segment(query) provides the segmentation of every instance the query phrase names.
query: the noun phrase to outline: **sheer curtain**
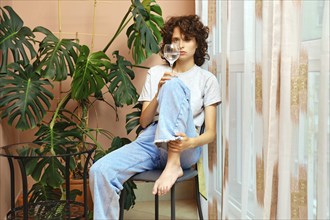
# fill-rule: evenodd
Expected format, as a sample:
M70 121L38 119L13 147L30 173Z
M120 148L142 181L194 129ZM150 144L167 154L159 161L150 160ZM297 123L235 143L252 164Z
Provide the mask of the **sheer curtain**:
M221 132L222 128L221 121L222 120L221 113L222 103L218 107L218 114L217 123L218 131L217 140L205 147L203 147L203 154L199 164L199 173L201 194L204 199L202 199L203 214L205 219L217 219L221 218L220 214L221 206L221 163L222 159L221 154L221 148L220 148L222 140ZM210 60L202 67L207 69L217 76L219 83L221 83L221 64L218 62L221 48L220 35L221 34L217 29L221 24L221 15L219 12L220 6L219 1L207 1L195 0L196 14L200 16L204 24L208 25L210 29L209 38L209 48L208 52L210 56ZM201 169L205 172L200 172Z
M330 135L329 100L329 1L325 0L308 1L300 0L273 1L263 0L235 1L212 1L196 1L197 13L213 21L214 14L220 15L220 23L212 24L212 33L210 37L212 63L217 61L221 79L223 103L221 109L222 120L218 136L222 141L218 141L217 148L221 153L220 164L221 201L218 207L219 219L247 218L260 219L330 219L329 210L330 161L329 139Z

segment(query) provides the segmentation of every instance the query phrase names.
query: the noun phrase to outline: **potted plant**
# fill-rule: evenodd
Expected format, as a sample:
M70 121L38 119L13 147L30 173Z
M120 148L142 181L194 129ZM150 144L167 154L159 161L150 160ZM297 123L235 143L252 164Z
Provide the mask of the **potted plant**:
M35 142L43 146L43 152L55 155L64 152L79 152L80 142L91 141L97 145L94 161L115 149L129 142L130 140L118 137L114 138L110 131L98 128L91 128L88 123L89 108L97 102L103 102L109 104L114 111L125 105L134 105L135 111L127 116L127 131L131 132L137 125L141 106L136 105L138 95L132 81L135 76L133 67L143 68L140 64L151 55L158 52L161 39L160 29L163 24L162 12L160 6L153 0L132 0L131 4L123 18L115 34L102 51L91 52L88 46L79 44L77 39L59 39L47 28L39 26L31 30L11 7L7 6L0 8L0 48L2 57L0 72L0 118L7 118L8 124L19 130L37 129ZM41 161L33 160L28 162L27 172L36 181L29 193L34 201L49 199L61 199L65 194L63 172L61 165L62 161L54 161L46 163ZM126 32L127 38L127 44L131 51L134 65L117 51L111 52L112 58L107 55L108 48L129 24ZM55 82L64 82L68 80L71 82L71 88L57 104L54 112L49 112L53 98L53 86ZM125 187L129 194L126 205L126 209L133 205L135 197L133 192L134 184L129 182ZM84 158L73 158L69 168L74 174L78 174ZM113 140L110 148L101 145L97 140L97 135L104 135ZM106 97L107 92L113 100L114 105L110 105ZM44 121L46 114L52 114L49 121ZM41 40L37 39L36 33L42 36ZM77 108L68 108L69 103ZM47 168L48 172L41 172Z

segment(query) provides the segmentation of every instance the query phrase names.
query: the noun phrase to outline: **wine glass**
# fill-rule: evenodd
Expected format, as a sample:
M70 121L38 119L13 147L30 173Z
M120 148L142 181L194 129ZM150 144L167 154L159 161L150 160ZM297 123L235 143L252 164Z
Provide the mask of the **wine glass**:
M164 57L170 64L171 69L173 74L173 65L175 61L179 58L180 54L180 49L178 44L165 44L163 54L164 52Z

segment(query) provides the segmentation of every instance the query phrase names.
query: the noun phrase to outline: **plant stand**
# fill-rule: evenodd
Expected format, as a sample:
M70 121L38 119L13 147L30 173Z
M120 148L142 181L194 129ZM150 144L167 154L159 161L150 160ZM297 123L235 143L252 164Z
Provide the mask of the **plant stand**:
M83 143L84 147L84 150L80 152L55 155L47 154L46 155L38 153L43 146L33 143L20 143L5 146L0 148L0 156L6 157L8 159L10 171L10 182L11 187L10 191L11 197L11 208L7 215L7 219L17 219L17 218L26 220L31 219L72 219L87 218L88 211L87 198L87 166L92 154L97 149L95 145L88 143ZM35 203L30 203L28 200L28 184L26 170L26 163L32 159L36 159L46 158L50 159L56 157L63 159L65 163L65 176L66 200L54 200ZM70 171L69 173L70 158L77 155L86 155L86 162L84 167L83 180L84 203L74 201L70 200ZM23 205L16 207L15 202L15 176L14 161L17 161L20 169L22 181L23 201Z

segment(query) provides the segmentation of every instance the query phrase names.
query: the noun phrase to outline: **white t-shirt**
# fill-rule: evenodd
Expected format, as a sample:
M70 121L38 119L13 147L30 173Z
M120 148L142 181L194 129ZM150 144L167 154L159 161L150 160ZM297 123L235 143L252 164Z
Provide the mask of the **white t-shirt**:
M199 127L203 124L204 120L204 107L214 104L218 104L221 100L220 95L220 87L216 77L210 72L196 65L189 70L185 72L180 73L176 73L179 79L183 81L190 90L191 96L190 102L194 120L195 126ZM142 102L145 101L151 101L154 97L157 92L158 88L158 84L160 80L165 72L171 72L171 68L166 65L158 65L149 69L145 83L138 101Z

